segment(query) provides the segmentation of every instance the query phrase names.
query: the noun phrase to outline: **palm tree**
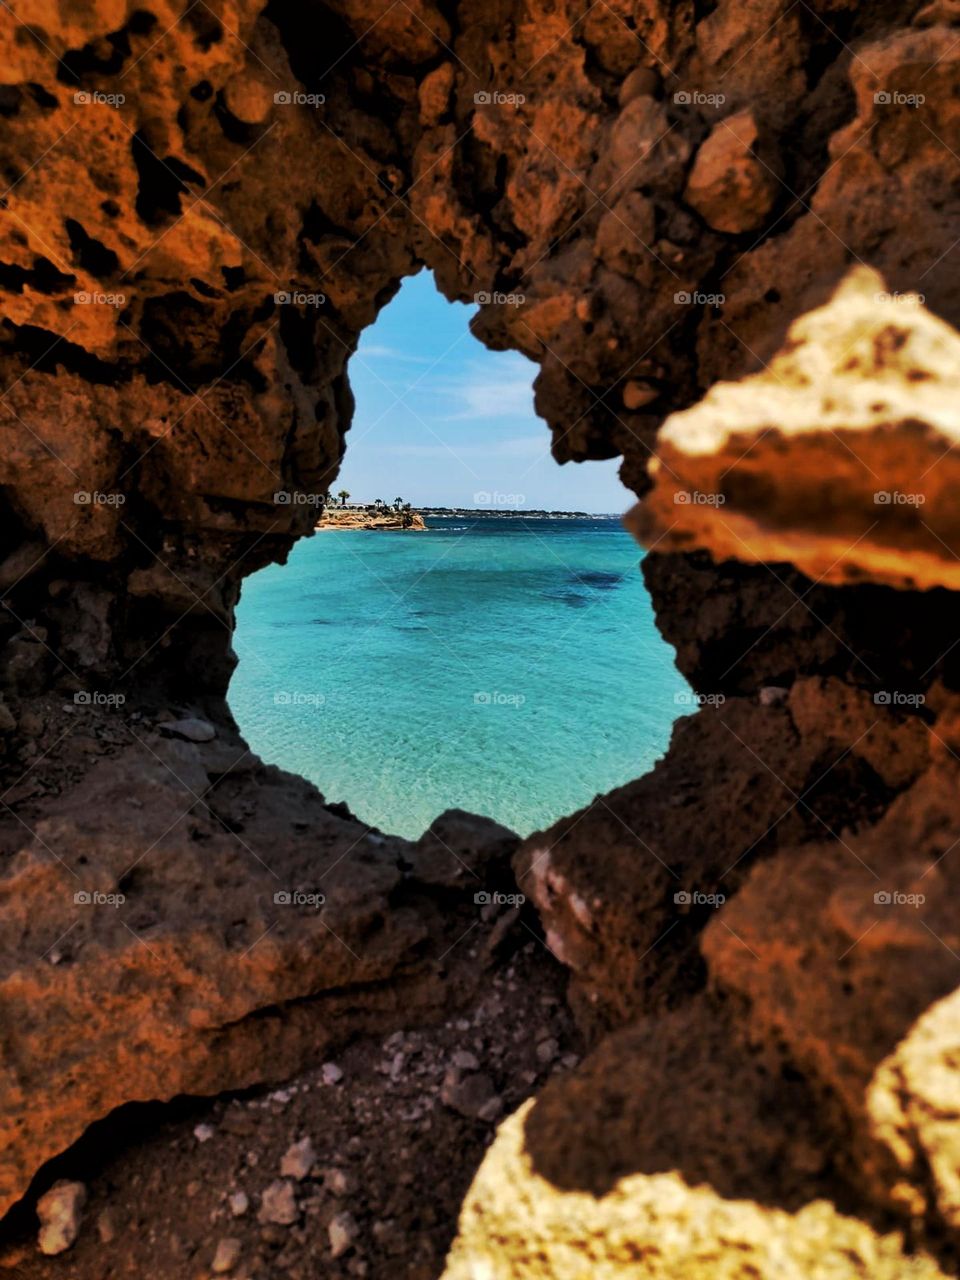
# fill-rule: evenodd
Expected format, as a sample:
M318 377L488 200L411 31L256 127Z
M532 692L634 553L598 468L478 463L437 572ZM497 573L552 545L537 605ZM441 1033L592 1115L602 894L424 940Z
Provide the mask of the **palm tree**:
M400 510L403 504L403 499L400 497L395 497L393 505L396 510Z
M376 498L374 502L374 506L378 511L382 508L384 504L384 500L381 498Z
M340 499L341 503L341 507L345 507L347 499L349 499L350 495L349 491L342 489L337 495Z

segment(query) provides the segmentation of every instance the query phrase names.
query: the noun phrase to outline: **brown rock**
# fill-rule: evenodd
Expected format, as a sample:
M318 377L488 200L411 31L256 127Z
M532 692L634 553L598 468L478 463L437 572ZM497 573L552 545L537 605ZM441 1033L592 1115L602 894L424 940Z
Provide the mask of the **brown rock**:
M744 110L718 123L697 152L684 194L684 200L700 214L711 227L731 235L759 229L770 213L781 186L768 160L761 159L757 152L760 136L752 110Z

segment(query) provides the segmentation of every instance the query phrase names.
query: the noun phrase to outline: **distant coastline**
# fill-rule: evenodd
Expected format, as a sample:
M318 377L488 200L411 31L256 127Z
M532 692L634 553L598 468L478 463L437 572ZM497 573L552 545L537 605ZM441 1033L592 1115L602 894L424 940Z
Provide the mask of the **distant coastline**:
M355 530L417 531L428 529L427 519L511 520L530 521L553 520L606 520L619 522L623 517L620 512L606 513L545 509L447 507L431 505L415 509L409 504L389 506L385 504L341 503L330 501L324 508L315 529L320 530L338 529Z
M493 508L455 508L431 506L418 509L424 517L441 517L497 519L557 519L622 520L622 513L594 513L582 511L553 510L547 509Z

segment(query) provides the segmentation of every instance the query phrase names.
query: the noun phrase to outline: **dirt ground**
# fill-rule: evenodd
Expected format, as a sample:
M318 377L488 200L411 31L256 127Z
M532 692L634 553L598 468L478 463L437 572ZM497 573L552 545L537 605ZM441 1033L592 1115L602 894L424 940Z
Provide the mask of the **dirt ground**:
M167 1105L133 1106L92 1129L81 1143L45 1170L30 1201L57 1179L79 1180L88 1189L79 1235L71 1249L51 1258L40 1253L31 1202L11 1213L0 1239L0 1274L24 1280L201 1280L221 1273L237 1280L346 1280L433 1280L441 1274L464 1194L500 1119L538 1089L553 1072L573 1069L580 1048L563 998L564 971L518 922L513 934L516 948L502 963L479 1001L444 1024L355 1041L285 1085L212 1100L183 1099Z

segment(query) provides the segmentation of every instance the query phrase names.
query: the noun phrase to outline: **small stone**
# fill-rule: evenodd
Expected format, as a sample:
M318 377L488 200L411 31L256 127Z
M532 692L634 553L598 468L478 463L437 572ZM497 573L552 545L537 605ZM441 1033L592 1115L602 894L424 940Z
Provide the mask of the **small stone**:
M80 1182L58 1181L38 1201L36 1210L40 1223L38 1242L41 1253L50 1256L59 1254L70 1248L79 1234L82 1210L87 1198L86 1186Z
M235 1237L223 1237L218 1242L214 1257L211 1265L213 1272L220 1274L230 1272L236 1265L240 1258L242 1245L241 1240Z
M322 1170L323 1186L335 1196L342 1197L348 1193L350 1186L349 1178L343 1170L335 1166L331 1166Z
M627 75L620 87L618 97L620 106L625 107L636 98L642 96L654 96L661 83L659 74L654 70L644 67L637 67Z
M247 1213L249 1206L249 1197L243 1190L239 1190L230 1194L228 1198L228 1203L231 1214L235 1217L241 1217Z
M352 1245L357 1233L357 1224L352 1214L346 1210L335 1216L328 1225L328 1233L332 1257L336 1259L344 1254Z
M27 710L20 716L19 723L19 729L21 734L28 738L37 738L44 732L44 721L41 715L37 711Z
M538 1043L536 1050L536 1056L541 1063L547 1064L553 1061L557 1056L559 1049L559 1042L554 1038L547 1038Z
M493 1123L500 1117L504 1109L502 1099L495 1095L477 1109L476 1118L486 1123Z
M316 1160L316 1155L311 1139L307 1136L289 1147L281 1160L280 1169L281 1176L292 1177L299 1181L304 1179L310 1172Z
M287 1226L292 1225L298 1218L298 1210L293 1185L288 1179L277 1179L263 1191L258 1216L259 1222Z
M475 1054L466 1050L456 1050L452 1056L451 1061L454 1066L462 1070L471 1071L479 1070L480 1063Z
M161 733L196 743L203 743L211 741L216 737L216 729L210 722L197 718L185 718L164 723L159 726Z
M268 1096L268 1101L274 1103L280 1107L284 1107L290 1102L292 1095L292 1091L280 1089L273 1092Z
M440 1097L445 1106L469 1119L489 1119L494 1102L499 1106L500 1101L495 1092L492 1080L485 1073L475 1073L461 1078L459 1071L455 1068L448 1071L441 1086Z
M760 137L756 121L751 110L745 110L718 123L697 152L684 195L685 202L696 210L710 226L720 231L735 234L759 229L769 214L777 198L779 185L769 163L762 163L757 154Z
M343 1078L343 1072L339 1066L332 1062L327 1062L322 1065L321 1071L323 1083L327 1085L334 1085L340 1082Z
M96 1223L97 1230L101 1243L106 1244L110 1243L115 1239L117 1232L116 1225L112 1209L108 1207L101 1211L97 1218Z
M765 686L760 689L759 694L759 699L762 706L775 706L783 704L789 696L789 689L778 686Z
M635 411L655 401L660 395L660 390L648 383L632 379L627 382L623 390L622 396L624 405L628 410Z
M201 1123L194 1127L193 1133L197 1141L201 1144L207 1142L215 1136L215 1130L213 1126L207 1123Z
M571 1053L567 1053L561 1059L561 1064L567 1071L575 1069L579 1065L580 1059L578 1055Z

